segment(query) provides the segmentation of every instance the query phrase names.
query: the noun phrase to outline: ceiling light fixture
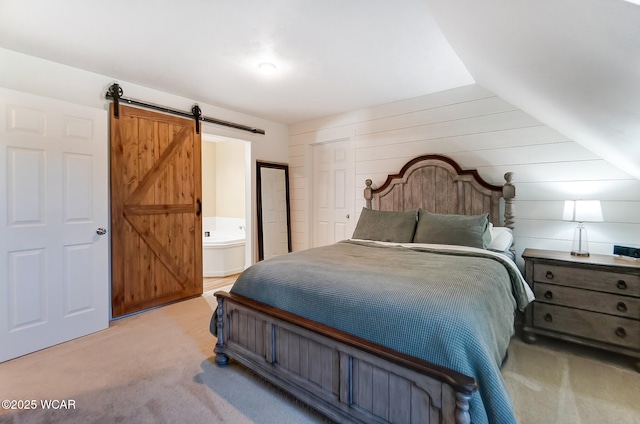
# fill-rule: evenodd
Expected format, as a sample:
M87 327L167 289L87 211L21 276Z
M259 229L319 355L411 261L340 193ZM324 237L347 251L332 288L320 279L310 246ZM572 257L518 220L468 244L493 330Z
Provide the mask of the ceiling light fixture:
M269 75L274 74L276 70L276 66L272 63L266 62L262 62L258 67L262 74Z

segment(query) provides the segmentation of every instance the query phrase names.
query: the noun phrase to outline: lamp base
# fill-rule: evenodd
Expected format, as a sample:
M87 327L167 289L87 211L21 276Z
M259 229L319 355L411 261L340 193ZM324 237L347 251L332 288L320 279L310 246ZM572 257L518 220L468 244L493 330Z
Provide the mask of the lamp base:
M588 243L587 230L582 223L579 223L578 227L575 228L573 241L571 253L572 256L583 257L589 257L589 252Z
M584 257L588 257L590 256L589 252L579 251L572 251L570 252L572 256Z

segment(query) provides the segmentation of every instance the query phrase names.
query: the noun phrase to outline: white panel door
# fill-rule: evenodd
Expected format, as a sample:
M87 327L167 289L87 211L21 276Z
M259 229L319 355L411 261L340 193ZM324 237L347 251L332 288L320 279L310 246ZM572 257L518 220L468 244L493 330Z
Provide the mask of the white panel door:
M109 319L109 274L108 261L109 243L108 234L100 235L102 229L108 229L108 116L106 111L72 104L0 88L0 234L0 362L107 328Z
M313 235L312 246L316 247L331 244L351 237L353 230L352 220L354 204L354 156L352 143L349 138L343 140L318 144L313 145Z

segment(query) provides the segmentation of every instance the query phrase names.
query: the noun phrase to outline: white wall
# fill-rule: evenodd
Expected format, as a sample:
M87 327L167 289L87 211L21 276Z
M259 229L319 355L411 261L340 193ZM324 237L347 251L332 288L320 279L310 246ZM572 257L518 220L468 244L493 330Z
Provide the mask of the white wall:
M110 101L106 100L105 95L109 86L116 82L124 89L124 96L181 110L190 111L194 103L198 103L203 115L227 121L235 122L265 130L266 136L211 124L203 124L203 132L210 134L243 140L251 142L251 157L247 166L251 173L251 192L246 195L247 202L252 204L251 216L255 227L256 212L255 205L255 159L279 162L286 162L288 158L288 129L285 125L222 108L193 99L189 99L108 76L90 72L0 48L0 87L2 87L106 110L109 106ZM253 244L252 227L247 224L247 237Z
M245 218L246 214L245 209L244 187L245 185L245 148L244 143L233 142L227 142L211 143L216 145L216 162L215 166L216 176L216 194L217 200L215 214L220 217L239 218Z
M204 217L216 217L216 207L217 203L216 188L217 183L216 178L216 143L204 141L203 140L202 145L202 200L203 204L202 215Z
M640 244L640 217L636 212L640 207L640 182L559 133L477 85L471 85L447 91L293 125L289 129L293 243L294 251L309 247L309 217L311 170L310 143L352 136L355 141L355 187L354 210L360 211L364 204L362 193L365 179L370 178L380 186L388 174L397 173L406 162L416 156L433 153L443 154L452 157L464 168L477 168L481 176L491 184L503 184L503 174L509 171L515 172L516 196L516 245L518 259L524 248L529 247L570 251L575 223L561 221L564 199L601 199L605 223L587 223L591 252L609 254L613 244Z

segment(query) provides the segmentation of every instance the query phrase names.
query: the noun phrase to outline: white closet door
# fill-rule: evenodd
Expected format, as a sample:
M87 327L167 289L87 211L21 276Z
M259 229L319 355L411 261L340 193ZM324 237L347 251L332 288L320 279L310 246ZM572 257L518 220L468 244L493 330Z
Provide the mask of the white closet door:
M313 235L312 246L315 247L331 244L351 237L354 227L353 221L354 195L354 160L353 145L350 139L342 140L313 145Z
M107 328L109 319L109 234L98 234L108 227L108 116L106 111L0 88L0 362L4 361Z

